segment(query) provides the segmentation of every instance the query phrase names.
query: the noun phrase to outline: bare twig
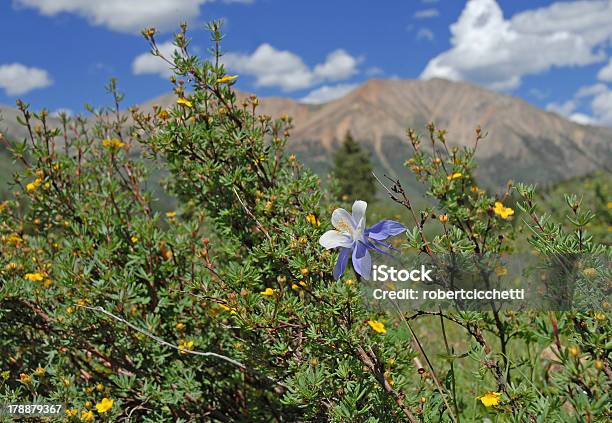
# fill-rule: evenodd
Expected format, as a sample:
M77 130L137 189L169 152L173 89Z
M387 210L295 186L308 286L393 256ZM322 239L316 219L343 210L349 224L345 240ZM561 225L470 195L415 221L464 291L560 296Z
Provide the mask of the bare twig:
M204 352L184 349L168 342L156 336L144 329L138 327L124 319L109 312L101 306L97 307L91 307L77 304L77 307L88 309L92 311L100 312L126 325L140 333L154 340L160 344L174 349L184 353L201 356L214 357L227 362L245 371L260 375L274 384L286 388L288 387L281 382L277 381L269 376L262 373L254 369L248 368L245 364L226 356L212 352Z
M257 225L258 228L263 232L270 242L271 243L273 243L272 239L268 232L254 215L249 209L239 195L236 189L233 187L232 189L235 195L249 217L250 217L254 220Z

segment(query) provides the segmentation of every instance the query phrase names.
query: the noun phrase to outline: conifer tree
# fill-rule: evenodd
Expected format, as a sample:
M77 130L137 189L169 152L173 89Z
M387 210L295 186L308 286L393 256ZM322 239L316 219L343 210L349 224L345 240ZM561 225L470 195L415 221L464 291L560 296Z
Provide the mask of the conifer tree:
M338 199L353 200L363 200L367 202L371 202L375 199L376 191L375 179L372 173L373 168L369 154L362 147L352 136L348 131L343 142L339 149L334 154L333 159L334 165L332 170L338 184L337 195Z

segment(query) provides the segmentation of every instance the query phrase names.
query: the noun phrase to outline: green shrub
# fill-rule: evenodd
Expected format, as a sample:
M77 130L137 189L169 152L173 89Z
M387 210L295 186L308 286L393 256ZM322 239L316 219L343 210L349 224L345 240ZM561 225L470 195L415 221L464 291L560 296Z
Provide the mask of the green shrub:
M65 420L192 421L407 421L411 422L474 421L487 417L501 421L610 421L610 315L607 307L589 312L421 312L399 315L369 307L360 292L361 280L347 271L338 281L331 276L337 254L322 249L318 242L336 206L315 175L283 151L291 132L291 118L257 115L258 98L239 100L220 60L220 24L211 24L213 60L203 62L189 52L185 26L174 38L179 50L171 59L177 104L170 109L132 110L129 116L119 112L121 97L112 81L113 108L94 112L97 124L89 127L82 119L68 120L64 129L47 128L45 111L35 114L19 103L31 138L13 146L15 156L27 169L15 177L20 192L0 207L0 403L44 401L66 404ZM433 256L450 252L512 251L518 220L507 204L510 193L496 200L478 189L472 176L474 149L449 148L444 133L429 126L433 154L423 154L416 132L408 132L415 153L407 163L438 203L435 209L415 210L397 180L388 191L412 215L401 252L416 251ZM595 252L609 256L609 249L594 244L586 232L589 214L574 198L567 197L574 229L568 232L538 212L532 187L516 187L533 248L543 254ZM170 171L169 189L181 202L176 212L155 212L148 172L153 163ZM609 267L583 269L609 281ZM423 227L440 224L440 234L429 240ZM154 29L143 31L157 55ZM485 141L477 130L476 144Z

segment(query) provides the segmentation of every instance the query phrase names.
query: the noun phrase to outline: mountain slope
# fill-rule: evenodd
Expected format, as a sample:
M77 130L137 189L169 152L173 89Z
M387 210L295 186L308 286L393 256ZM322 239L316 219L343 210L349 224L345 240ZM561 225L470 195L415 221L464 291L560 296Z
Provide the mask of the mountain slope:
M425 134L427 122L432 121L440 128L447 129L449 144L460 146L473 146L475 127L479 125L490 135L479 145L479 168L477 174L482 184L492 187L501 187L510 179L546 185L573 177L585 175L599 169L609 167L612 162L612 129L574 123L556 114L544 111L518 98L491 91L465 83L436 79L426 81L414 80L370 80L344 97L318 106L307 105L285 98L271 97L262 99L259 112L276 116L286 113L294 117L294 127L290 148L315 169L322 170L327 168L330 155L348 130L372 153L379 169L394 174L405 174L401 165L412 152L405 135L406 128L411 127ZM150 103L167 105L173 102L171 94L156 99Z
M541 110L518 98L491 91L466 83L433 79L428 81L414 80L370 80L342 98L317 106L303 104L287 98L271 97L262 99L259 112L277 117L285 113L293 116L295 126L289 148L314 169L322 173L328 169L330 155L348 130L372 153L377 169L395 175L406 175L402 165L412 152L405 135L406 128L411 127L424 134L427 122L432 121L440 128L448 130L448 140L451 145L473 146L475 127L479 125L490 135L479 145L477 176L482 184L493 188L502 186L510 179L546 185L570 178L585 175L602 168L609 168L612 161L612 128L580 125L555 114ZM168 106L174 102L174 97L169 93L141 106L146 111L153 104Z

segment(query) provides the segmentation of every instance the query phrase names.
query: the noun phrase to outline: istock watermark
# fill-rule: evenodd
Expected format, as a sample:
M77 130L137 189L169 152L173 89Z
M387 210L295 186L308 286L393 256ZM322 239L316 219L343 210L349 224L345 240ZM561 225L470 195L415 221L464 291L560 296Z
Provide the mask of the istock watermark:
M373 254L371 280L362 279L361 285L363 294L370 305L376 307L410 310L432 310L447 309L480 311L493 309L500 310L582 310L597 309L610 298L608 273L595 272L595 268L609 269L610 263L607 257L594 255L567 255L541 256L528 253L478 255L474 254L440 254L433 258L424 254Z
M373 280L377 282L396 281L394 282L402 281L400 282L412 281L416 282L420 281L423 282L433 282L429 274L434 270L432 269L426 269L425 265L421 265L420 269L414 269L410 270L404 269L399 269L399 270L392 266L382 265L373 265Z

